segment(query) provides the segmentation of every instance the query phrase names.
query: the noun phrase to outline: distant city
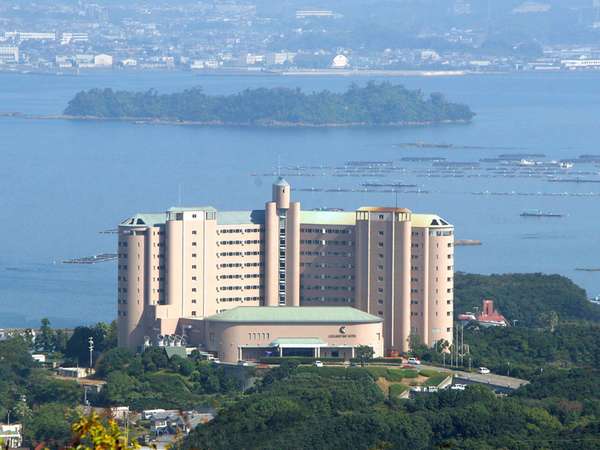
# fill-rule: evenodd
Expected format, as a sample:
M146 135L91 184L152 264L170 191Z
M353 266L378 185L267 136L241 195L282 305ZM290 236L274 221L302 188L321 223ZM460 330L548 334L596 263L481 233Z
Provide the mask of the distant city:
M420 71L436 73L596 70L600 69L600 1L508 1L499 6L483 0L417 1L395 6L393 18L385 17L390 5L380 1L337 3L324 0L318 9L296 0L275 6L261 0L253 2L241 0L196 2L185 0L146 2L79 1L63 0L23 4L13 0L0 4L0 71L65 72L104 69L169 69L207 71L275 72L330 71ZM439 12L421 15L428 4L439 4ZM554 28L563 28L563 36L555 35Z

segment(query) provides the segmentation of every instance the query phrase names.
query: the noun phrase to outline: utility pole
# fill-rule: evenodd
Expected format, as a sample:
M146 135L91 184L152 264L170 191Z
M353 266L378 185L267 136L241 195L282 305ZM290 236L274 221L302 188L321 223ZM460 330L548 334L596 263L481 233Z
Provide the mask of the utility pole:
M93 358L94 342L93 337L90 336L88 340L89 346L89 365L90 371L93 367Z

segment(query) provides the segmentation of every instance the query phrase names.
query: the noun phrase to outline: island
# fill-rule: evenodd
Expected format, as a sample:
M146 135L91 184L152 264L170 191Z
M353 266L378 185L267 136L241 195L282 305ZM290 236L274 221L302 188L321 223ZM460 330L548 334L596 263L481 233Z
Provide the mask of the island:
M284 126L327 127L342 126L403 126L469 122L475 115L467 105L447 101L443 94L433 93L427 96L420 90L410 90L401 85L384 82L379 83L371 81L363 87L353 84L344 92L337 93L326 90L307 93L298 88L294 89L277 87L249 89L231 95L208 95L200 88L191 88L178 93L160 94L154 89L143 92L117 91L110 89L94 89L78 92L64 111L65 118L82 119L111 119L209 125Z

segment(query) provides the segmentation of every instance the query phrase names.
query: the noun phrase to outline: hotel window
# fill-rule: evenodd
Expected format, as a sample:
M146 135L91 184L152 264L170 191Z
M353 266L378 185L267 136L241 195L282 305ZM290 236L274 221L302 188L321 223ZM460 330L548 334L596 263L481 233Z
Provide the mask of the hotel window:
M384 235L384 231L378 231L378 235L383 236Z
M196 246L197 244L198 243L194 241L193 243L192 241L192 246Z
M377 266L378 270L383 270L384 268L384 266L383 265L379 265Z
M383 304L384 302L384 300L382 299L378 299L378 304Z
M447 314L447 316L451 316L452 312L450 311L448 311Z
M380 253L378 256L380 257L378 258L384 258L384 255Z
M384 291L384 289L380 287L379 289L378 287L378 291L379 293L383 293Z
M382 276L378 276L378 281L384 281L384 278Z
M192 301L192 304L196 304L197 302L197 300L196 299L192 299L191 303Z
M192 265L192 269L196 269L198 267L196 265Z
M192 292L196 292L198 290L195 288L196 287L192 288Z
M447 328L446 329L447 332L451 332L451 328L449 327Z
M196 316L196 311L192 311L192 316Z
M381 316L383 316L384 312L383 314L383 311L378 311L378 315Z
M379 219L384 219L384 215L380 214L382 215L379 215Z
M192 218L197 218L197 214L192 214Z
M192 235L196 235L197 233L197 231L196 230L192 230Z
M197 279L197 277L196 276L192 276L192 281L196 281Z
M197 257L197 254L196 253L192 253L191 257L192 256L193 257Z

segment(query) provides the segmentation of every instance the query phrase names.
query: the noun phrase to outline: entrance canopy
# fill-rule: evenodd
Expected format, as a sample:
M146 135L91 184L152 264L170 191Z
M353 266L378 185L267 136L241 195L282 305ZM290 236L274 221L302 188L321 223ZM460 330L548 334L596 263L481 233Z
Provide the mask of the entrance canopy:
M317 348L326 347L328 344L319 338L278 338L270 344L272 347L285 348Z

